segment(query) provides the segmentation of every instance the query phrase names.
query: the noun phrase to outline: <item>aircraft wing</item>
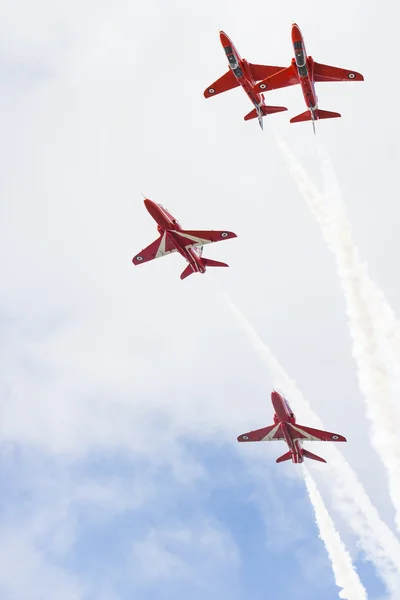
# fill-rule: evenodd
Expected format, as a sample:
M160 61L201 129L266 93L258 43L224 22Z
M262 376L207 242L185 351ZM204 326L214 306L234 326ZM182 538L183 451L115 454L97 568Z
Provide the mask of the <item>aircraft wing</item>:
M237 87L240 85L233 73L229 68L229 71L226 73L207 88L204 92L205 98L211 97Z
M166 255L176 251L176 249L172 246L164 233L164 234L136 255L132 260L133 264L138 265L152 260Z
M364 76L357 72L322 64L314 62L314 82L327 82L350 81L364 81Z
M273 425L243 434L237 437L237 441L240 442L272 441L285 439L283 435L280 428L280 423Z
M268 91L272 90L286 87L300 83L298 77L292 65L290 66L264 79L256 84L253 89L259 93L264 91Z
M338 434L333 433L321 430L300 425L290 424L291 429L295 431L294 439L300 439L310 441L324 441L343 442L347 441L345 437Z
M237 237L235 233L227 231L199 230L178 230L173 232L182 242L185 247L198 246L203 246L203 245Z
M249 66L251 70L253 77L256 81L262 80L271 76L284 69L284 67L274 66L261 65L249 63Z

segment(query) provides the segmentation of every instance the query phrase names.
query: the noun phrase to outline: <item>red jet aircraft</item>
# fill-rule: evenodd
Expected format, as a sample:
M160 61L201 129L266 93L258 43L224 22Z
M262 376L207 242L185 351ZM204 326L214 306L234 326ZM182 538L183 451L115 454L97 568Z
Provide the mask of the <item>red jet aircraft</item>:
M268 66L252 64L241 58L230 38L222 31L220 31L220 40L229 61L230 70L204 91L204 96L208 98L237 87L242 86L255 108L243 118L249 120L254 118L258 118L259 125L263 130L263 116L270 114L287 110L285 107L269 106L265 105L264 96L260 92L253 89L257 81L266 78L283 69L283 67Z
M274 390L271 394L272 403L275 410L273 425L241 435L237 438L238 442L272 441L277 440L285 440L289 447L289 451L281 456L275 461L278 463L292 459L292 463L303 463L304 457L326 463L324 459L302 448L303 441L323 441L346 442L346 438L340 435L300 425L296 425L296 419L286 399L280 394Z
M258 92L268 91L289 86L300 83L305 101L309 110L289 120L291 123L296 122L312 120L315 134L315 120L340 117L339 113L322 110L318 109L318 99L315 90L315 83L320 82L359 81L365 80L360 73L353 71L326 65L315 62L311 56L307 56L305 45L300 29L296 23L292 24L292 39L295 55L290 66L282 70L278 73L268 76L254 86L253 91Z
M174 252L179 252L189 263L180 276L182 280L194 272L205 273L207 266L212 267L229 267L226 263L204 258L202 255L202 246L206 244L237 237L236 234L228 231L209 231L183 230L180 224L165 208L149 199L145 199L144 203L148 211L157 223L157 227L160 237L143 250L132 259L133 264L138 265Z

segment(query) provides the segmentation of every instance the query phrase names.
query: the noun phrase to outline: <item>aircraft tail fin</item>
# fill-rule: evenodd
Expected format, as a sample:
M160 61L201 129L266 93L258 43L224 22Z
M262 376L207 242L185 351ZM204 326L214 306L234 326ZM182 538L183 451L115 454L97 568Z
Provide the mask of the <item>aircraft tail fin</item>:
M279 112L287 110L287 108L286 107L274 106L261 106L261 111L263 116L265 116L269 114L273 114ZM259 114L256 108L255 108L247 114L244 118L246 121L251 119L258 118L259 118Z
M284 454L278 458L276 459L276 463L278 463L286 461L291 460L292 456L292 452L290 451L288 451L288 452Z
M218 261L202 257L202 261L205 266L208 267L228 267L229 265L223 262Z
M263 115L265 116L269 114L273 114L279 112L285 111L288 109L286 108L287 107L262 105L261 108Z
M181 274L180 278L181 278L182 281L184 279L190 275L195 272L192 268L190 264L187 265L187 266Z
M323 119L336 118L341 117L341 114L340 113L328 111L317 109L316 114L316 119Z
M316 109L314 112L314 118L311 110L308 110L290 119L291 123L323 119L342 117L339 113Z
M326 463L326 460L321 457L317 456L319 455L314 454L303 448L303 456L308 458L314 460L321 462Z
M203 263L204 266L209 267L228 267L229 265L225 263L218 261L202 257L201 259ZM198 271L194 270L190 264L187 265L187 266L181 274L180 278L182 280L186 278L193 273Z

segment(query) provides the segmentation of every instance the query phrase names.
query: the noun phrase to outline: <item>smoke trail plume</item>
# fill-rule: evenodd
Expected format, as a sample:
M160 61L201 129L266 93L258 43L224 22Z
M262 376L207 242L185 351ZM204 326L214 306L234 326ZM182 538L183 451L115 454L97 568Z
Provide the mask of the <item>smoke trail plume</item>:
M392 362L392 367L398 374L400 367L400 324L383 293L369 275L367 266L359 257L358 250L352 238L351 228L347 214L346 207L341 195L337 179L331 162L327 153L319 142L318 149L321 164L325 190L323 196L328 214L327 222L328 226L333 219L338 228L342 228L345 233L357 259L358 268L362 274L362 285L360 291L368 307L371 317L371 324L380 346L384 352L387 359ZM321 198L322 194L316 190L317 194Z
M285 144L279 139L278 144L282 151L300 191L321 226L323 234L335 257L341 286L344 293L350 333L352 340L352 350L357 366L357 372L360 388L366 401L367 415L371 424L372 444L379 456L388 476L389 493L396 512L396 526L400 531L400 439L399 435L400 421L396 406L391 399L390 373L382 359L379 343L385 340L385 328L377 332L376 323L383 318L382 295L371 293L375 287L371 282L366 269L359 257L358 250L352 238L351 228L332 167L328 158L324 156L322 161L324 178L327 190L323 196L315 186L304 169L299 165ZM391 312L388 306L386 312Z
M320 537L324 544L331 562L336 585L342 589L339 593L339 597L348 600L367 600L367 595L364 587L353 564L350 556L336 529L320 494L315 482L307 468L303 466L304 477L309 497L315 513L315 518L319 531Z
M400 542L386 524L381 520L378 512L357 476L340 451L335 446L331 448L329 462L330 472L326 482L334 501L334 505L352 530L358 539L358 544L368 560L374 565L377 575L382 581L390 593L393 600L400 597ZM283 368L246 318L226 294L221 293L224 300L237 319L238 323L251 342L258 354L265 362L271 374L275 386L284 389L286 394L295 407L295 410L308 425L323 429L323 425L296 385L294 380L290 379Z

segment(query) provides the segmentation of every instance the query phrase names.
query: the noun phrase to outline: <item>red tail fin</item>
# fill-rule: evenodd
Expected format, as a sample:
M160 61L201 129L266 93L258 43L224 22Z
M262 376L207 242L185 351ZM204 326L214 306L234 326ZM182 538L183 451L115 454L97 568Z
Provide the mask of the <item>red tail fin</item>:
M228 267L229 265L225 263L218 261L202 257L201 259L205 267ZM184 279L193 273L198 272L195 270L193 270L192 266L189 264L182 273L180 277L182 280Z
M281 456L277 459L276 460L277 464L278 463L286 461L291 460L292 456L292 452L290 451Z
M286 111L287 109L286 107L274 106L263 105L261 108L262 112L264 116L269 114L273 114L279 112Z
M339 113L316 109L314 115L315 120L333 118L342 117ZM312 121L312 114L310 110L308 110L303 113L294 117L290 121L291 123L307 121Z
M229 265L225 263L202 257L202 261L205 266L212 267L228 267Z
M303 456L313 460L319 461L325 463L326 463L326 460L310 452L303 448Z
M287 110L287 108L285 107L273 106L262 106L261 109L264 116L275 113ZM258 113L256 108L255 108L247 114L244 118L246 121L251 119L258 118Z
M192 268L190 264L184 269L180 277L181 279L182 280L189 276L190 275L195 272Z

